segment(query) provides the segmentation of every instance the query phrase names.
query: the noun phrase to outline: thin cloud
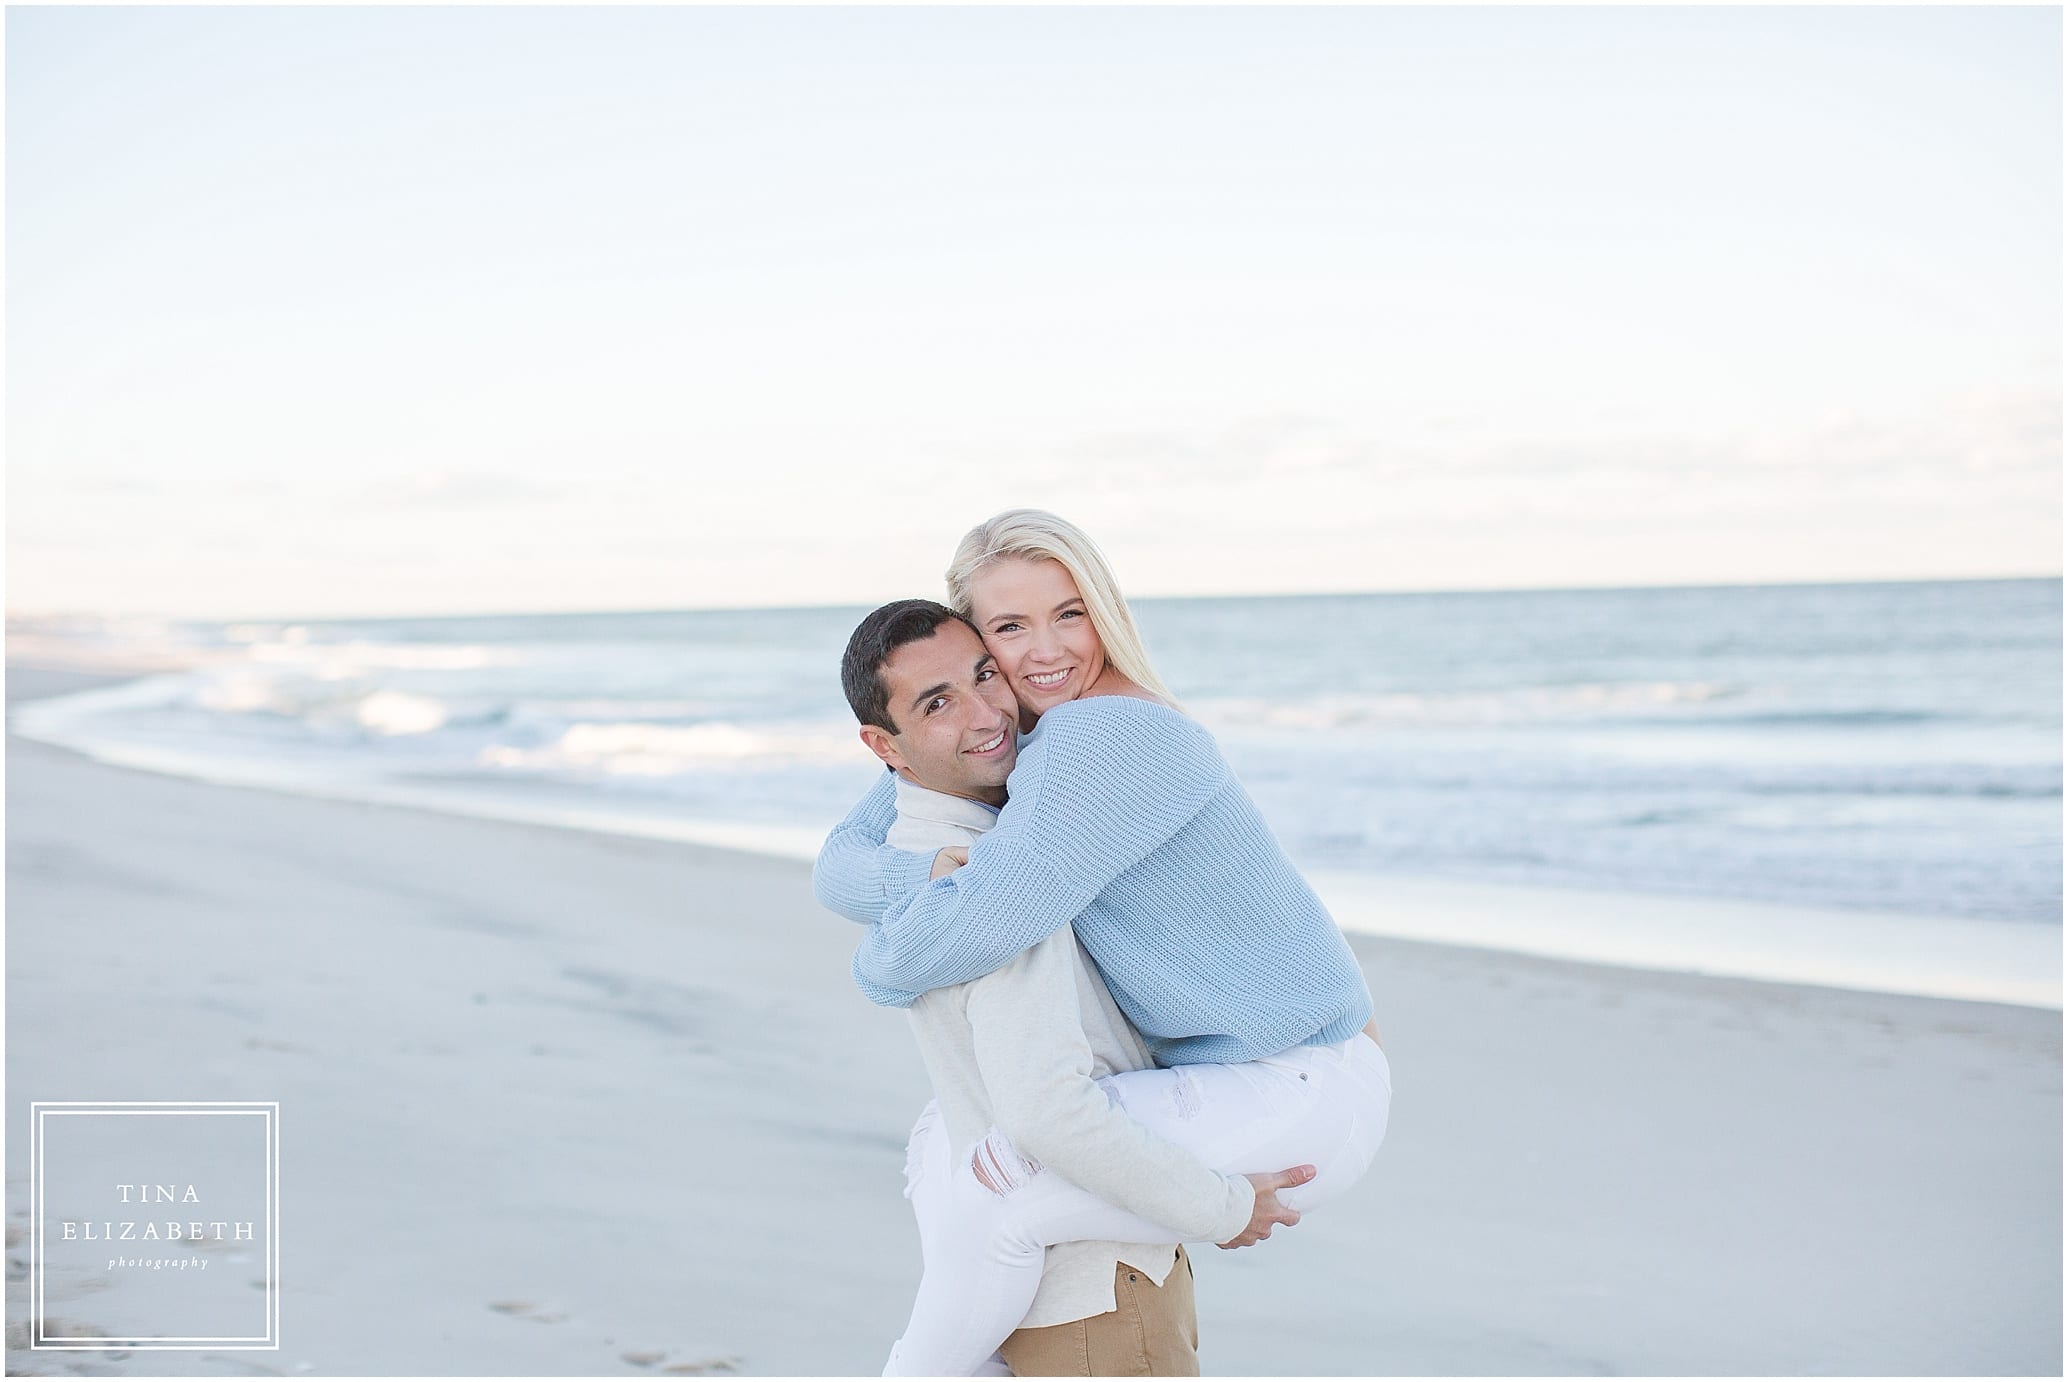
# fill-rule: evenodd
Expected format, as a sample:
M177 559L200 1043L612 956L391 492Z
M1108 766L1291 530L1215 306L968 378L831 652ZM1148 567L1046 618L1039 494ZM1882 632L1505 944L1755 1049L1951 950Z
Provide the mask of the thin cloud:
M453 510L497 508L552 500L565 493L564 487L546 485L529 478L478 469L441 469L404 477L383 478L359 489L350 499L358 507L381 510L435 508Z

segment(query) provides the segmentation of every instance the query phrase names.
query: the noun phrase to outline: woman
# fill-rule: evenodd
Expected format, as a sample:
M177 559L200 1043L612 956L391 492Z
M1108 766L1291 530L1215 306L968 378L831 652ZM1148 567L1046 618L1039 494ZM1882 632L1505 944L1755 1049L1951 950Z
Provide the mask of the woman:
M1363 978L1342 935L1283 852L1205 730L1182 714L1150 666L1125 603L1098 549L1074 526L1039 510L1008 510L965 536L948 573L949 603L972 620L1019 701L1026 739L996 826L964 854L920 855L884 848L890 790L882 783L830 837L815 870L815 889L829 907L876 925L855 956L855 977L876 1001L893 1005L988 972L1070 924L1161 1066L1099 1081L1132 1118L1227 1174L1254 1174L1307 1162L1313 1179L1279 1195L1286 1207L1302 1211L1337 1195L1362 1176L1384 1135L1392 1089ZM886 1373L970 1375L1017 1325L1039 1285L1043 1245L1088 1238L1168 1243L1172 1234L1050 1176L1020 1177L998 1159L996 1132L971 1148L947 1148L940 1126L921 1121L911 1159L925 1265L918 1301Z

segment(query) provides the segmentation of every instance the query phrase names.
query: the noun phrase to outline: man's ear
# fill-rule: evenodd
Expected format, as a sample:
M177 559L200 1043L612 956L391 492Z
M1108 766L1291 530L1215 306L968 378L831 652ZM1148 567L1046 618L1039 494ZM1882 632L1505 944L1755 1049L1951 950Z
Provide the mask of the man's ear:
M905 769L907 764L895 745L892 734L878 726L864 724L859 729L860 737L867 747L893 769Z

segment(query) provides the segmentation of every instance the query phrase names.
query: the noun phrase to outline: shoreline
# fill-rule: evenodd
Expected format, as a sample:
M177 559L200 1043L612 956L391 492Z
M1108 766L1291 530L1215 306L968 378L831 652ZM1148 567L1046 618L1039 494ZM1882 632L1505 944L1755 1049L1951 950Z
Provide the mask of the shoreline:
M815 906L805 863L712 848L211 785L108 766L31 740L9 738L7 1052L10 1104L88 1098L273 1100L282 1108L281 1372L327 1375L875 1374L909 1306L919 1261L901 1179L905 1133L928 1088L904 1019L861 1000L847 974L855 928ZM2061 1014L2043 1009L1645 971L1354 934L1400 1091L1369 1182L1256 1250L1196 1253L1202 1367L1227 1375L2059 1374L2061 1325ZM112 1332L147 1281L89 1271L46 1282L51 1315ZM90 1357L107 1374L212 1375L248 1370L247 1354L139 1352ZM10 1230L28 1225L27 1123L7 1118ZM63 1367L47 1355L10 1349L10 1372ZM8 1283L10 1324L26 1320L27 1281Z
M1363 874L1310 870L1308 878L1347 934L1660 974L2063 1010L2063 926L2054 924L1815 906L1719 896L1503 883L1424 874ZM101 764L212 785L445 814L473 819L714 848L764 858L811 861L823 833L816 829L659 817L570 789L562 806L541 790L529 798L421 779L410 784L309 782L270 767L243 773L216 764L145 753L99 754L55 734L23 736ZM181 670L160 660L127 667L104 656L61 667L13 657L6 662L10 736L15 706L85 691L113 691L156 673ZM1875 968L1871 976L1859 973L1863 955Z

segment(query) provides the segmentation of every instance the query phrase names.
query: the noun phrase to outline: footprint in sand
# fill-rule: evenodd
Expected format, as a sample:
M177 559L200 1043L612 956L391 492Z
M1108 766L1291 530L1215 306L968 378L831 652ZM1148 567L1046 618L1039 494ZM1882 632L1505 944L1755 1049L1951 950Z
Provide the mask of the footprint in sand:
M243 1357L218 1353L204 1353L199 1356L204 1361L214 1364L231 1373L241 1372L247 1375L282 1376L286 1375L285 1369ZM309 1364L299 1364L294 1368L297 1372L309 1370Z
M739 1360L734 1356L675 1363L659 1370L668 1375L704 1375L737 1372ZM667 1350L624 1351L620 1356L621 1360L636 1367L651 1368L667 1356Z
M522 1301L489 1302L489 1308L514 1317L527 1319L540 1323L557 1323L566 1321L570 1316L564 1311L549 1311L538 1303Z
M109 1337L106 1331L88 1322L47 1316L43 1320L42 1334L44 1338L80 1338ZM31 1350L30 1326L26 1320L8 1324L6 1335L6 1345L9 1352ZM80 1353L94 1355L101 1360L121 1360L132 1356L129 1350L113 1347L106 1349L79 1349ZM84 1370L67 1363L68 1370L79 1371ZM13 1375L17 1370L9 1365L7 1372Z
M313 1048L300 1044L248 1036L242 1044L246 1048L256 1050L265 1050L283 1053L310 1053Z

